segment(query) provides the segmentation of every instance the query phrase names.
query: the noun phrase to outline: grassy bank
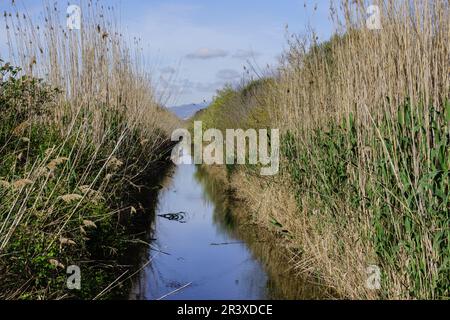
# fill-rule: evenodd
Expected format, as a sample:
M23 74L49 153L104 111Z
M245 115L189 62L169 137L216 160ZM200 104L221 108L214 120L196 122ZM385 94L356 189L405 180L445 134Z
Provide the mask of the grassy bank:
M137 237L129 232L138 232L135 219L142 221L146 205L139 195L145 194L146 190L157 188L160 176L168 164L167 154L172 146L168 134L178 121L157 104L150 78L144 71L139 52L130 49L120 33L110 9L88 1L83 3L84 12L81 30L67 30L61 20L62 15L56 4L46 6L43 21L33 21L20 11L4 14L10 48L8 61L23 68L19 69L1 61L0 69L0 197L0 298L12 299L105 298L116 296L132 274L132 269L125 265L124 252ZM81 268L81 290L68 290L66 269L71 264Z
M450 40L449 7L444 1L403 1L375 1L382 9L382 30L367 30L365 8L362 2L342 2L340 15L334 15L338 32L328 42L318 43L315 34L302 37L293 34L289 39L289 47L273 77L256 81L238 89L226 88L219 93L209 108L197 116L208 128L280 128L282 135L281 173L275 177L260 177L252 166L227 167L230 184L249 206L254 217L263 225L281 229L299 253L293 264L306 273L318 275L343 298L425 298L444 299L449 297L450 280L449 157L450 86L449 69ZM367 269L372 264L381 269L381 289L370 289L366 284L368 278Z
M302 300L307 299L339 299L336 293L314 274L301 273L301 270L290 264L291 259L296 259L299 253L296 247L291 245L290 236L281 228L274 224L262 226L258 218L247 213L252 210L253 202L242 201L237 192L241 191L236 185L232 187L229 183L226 170L220 166L201 165L197 169L195 177L202 185L209 200L215 204L214 219L223 228L234 238L244 242L255 258L263 264L269 280L267 284L268 296L272 299Z

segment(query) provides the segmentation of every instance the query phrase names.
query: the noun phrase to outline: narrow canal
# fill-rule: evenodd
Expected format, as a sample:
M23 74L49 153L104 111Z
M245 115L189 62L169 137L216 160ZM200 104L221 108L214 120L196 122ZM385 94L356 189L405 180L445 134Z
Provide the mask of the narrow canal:
M152 300L157 299L231 299L257 300L262 299L304 299L315 298L322 295L321 290L315 285L300 280L293 270L288 271L286 257L273 244L274 239L256 230L256 227L236 220L235 215L225 199L224 188L213 181L202 168L194 165L178 165L174 170L159 194L155 220L150 231L151 247L144 254L141 271L134 281L130 295L130 299Z

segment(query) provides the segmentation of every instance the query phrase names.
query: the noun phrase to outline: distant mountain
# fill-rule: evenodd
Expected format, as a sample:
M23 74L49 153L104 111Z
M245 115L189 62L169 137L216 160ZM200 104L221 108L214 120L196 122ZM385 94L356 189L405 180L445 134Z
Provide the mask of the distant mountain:
M184 120L190 118L200 110L204 109L208 107L209 103L199 103L197 104L189 104L171 107L168 108L169 112L170 111L180 118Z

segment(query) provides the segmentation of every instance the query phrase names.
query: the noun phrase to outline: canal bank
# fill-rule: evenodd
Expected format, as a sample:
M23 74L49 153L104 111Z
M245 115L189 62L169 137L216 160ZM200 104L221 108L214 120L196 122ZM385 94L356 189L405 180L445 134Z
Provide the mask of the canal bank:
M255 299L317 299L331 296L330 292L319 285L317 279L301 277L297 271L288 267L288 261L295 253L283 246L283 235L270 232L258 226L252 220L243 203L237 200L219 175L214 174L214 167L187 165L175 166L159 193L155 213L155 218L148 232L149 245L142 253L140 259L141 271L134 280L129 298L141 300L168 299Z

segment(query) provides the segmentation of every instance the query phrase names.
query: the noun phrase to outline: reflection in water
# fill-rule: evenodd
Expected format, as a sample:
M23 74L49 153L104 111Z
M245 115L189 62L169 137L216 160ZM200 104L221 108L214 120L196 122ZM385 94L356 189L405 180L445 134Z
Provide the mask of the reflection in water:
M309 285L300 281L295 275L286 273L286 253L273 246L274 236L260 230L246 219L242 208L236 207L230 195L224 188L224 184L212 179L203 168L190 165L181 165L176 168L170 183L160 192L157 210L157 218L153 226L149 238L154 238L151 249L143 259L143 263L148 262L134 282L130 299L157 299L163 297L170 299L289 299L316 298L325 295L318 286Z
M232 192L225 189L225 183L220 179L226 179L226 177L217 178L221 174L210 174L209 171L214 171L214 167L198 167L195 175L197 180L203 185L206 196L216 205L214 213L214 221L223 230L233 237L245 243L252 253L264 267L266 274L268 280L266 284L266 299L310 299L331 298L336 296L331 289L321 286L318 279L300 277L295 271L287 269L288 262L293 253L279 246L274 245L274 243L283 241L282 235L277 236L252 223L251 218L244 205L235 199Z

